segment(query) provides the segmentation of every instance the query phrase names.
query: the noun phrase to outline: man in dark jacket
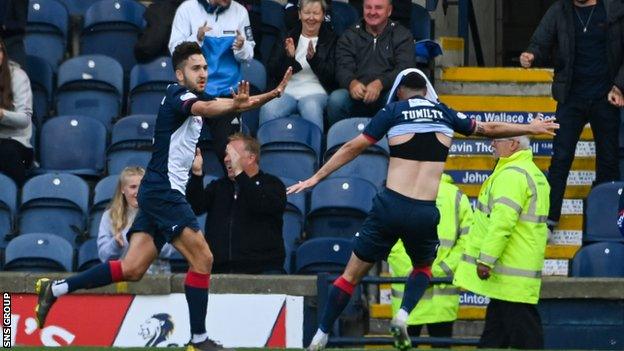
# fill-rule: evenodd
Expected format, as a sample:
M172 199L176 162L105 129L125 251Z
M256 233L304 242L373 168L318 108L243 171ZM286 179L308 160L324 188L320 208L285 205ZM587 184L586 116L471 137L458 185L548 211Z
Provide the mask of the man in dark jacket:
M585 124L589 122L593 130L596 147L596 177L594 185L604 182L619 180L618 158L619 108L624 106L624 59L623 55L624 45L624 2L620 0L559 0L550 7L532 36L529 47L520 57L521 65L526 68L545 63L553 47L558 49L554 60L555 72L552 88L553 98L558 101L556 114L560 128L554 139L553 152L548 178L551 187L548 225L551 230L558 224L568 174L575 155L575 148Z
M137 62L146 63L151 61L161 56L170 56L168 45L174 16L177 8L185 0L162 0L154 2L148 6L143 16L146 22L146 26L140 34L139 39L135 45L134 52Z
M202 178L202 157L198 148L192 169L192 174L187 187L187 198L196 214L207 211L205 235L214 257L213 273L235 273L258 274L284 273L285 250L282 236L283 214L286 204L285 185L276 177L262 172L259 168L260 147L258 142L252 137L239 133L230 136L226 151L225 162L228 175L212 182L204 190Z
M409 30L397 23L389 20L392 9L391 0L365 0L363 12L364 16L363 21L346 30L339 39L336 48L336 79L341 89L335 91L330 95L328 103L328 118L330 126L340 120L351 117L373 116L385 103L385 97L398 73L407 68L415 66L413 38Z

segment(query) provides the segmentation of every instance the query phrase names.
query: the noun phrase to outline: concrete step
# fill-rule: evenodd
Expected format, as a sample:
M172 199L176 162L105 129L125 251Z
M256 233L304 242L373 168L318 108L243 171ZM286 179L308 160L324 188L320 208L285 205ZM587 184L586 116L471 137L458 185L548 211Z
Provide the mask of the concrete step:
M449 155L446 162L445 170L486 170L490 171L494 169L496 161L493 157L485 155L481 156ZM589 170L595 170L595 157L576 157L572 164L571 170L578 170L582 171ZM534 161L539 168L543 171L547 170L550 164L550 157L542 156L534 157Z
M490 116L483 118L484 116L482 112L477 118L477 120L482 121L495 121L499 122L520 123L527 123L523 120L518 121L518 119L510 115L502 116L499 114L500 119L492 120ZM588 123L581 132L580 141L594 141L593 133ZM479 136L465 136L456 132L454 135L454 139L466 139L485 140L489 140ZM539 135L531 136L531 140L552 140L553 136L545 134L543 135Z
M530 112L535 112L548 113L555 112L556 108L556 101L550 97L544 96L497 96L475 95L439 95L440 100L452 108L458 111L507 111Z
M467 82L489 82L526 83L551 83L554 74L552 69L529 69L510 67L448 67L441 70L440 80L444 81Z
M516 83L498 82L461 82L438 80L435 85L435 89L438 94L451 95L481 95L514 96L551 96L551 83L524 83L520 84Z

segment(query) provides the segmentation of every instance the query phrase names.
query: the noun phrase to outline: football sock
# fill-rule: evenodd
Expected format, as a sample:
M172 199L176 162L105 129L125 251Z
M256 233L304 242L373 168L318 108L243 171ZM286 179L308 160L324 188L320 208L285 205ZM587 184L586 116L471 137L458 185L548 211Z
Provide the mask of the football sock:
M427 288L428 288L431 277L431 266L420 266L418 267L414 267L407 280L405 285L404 296L400 308L409 314L415 307Z
M328 302L325 307L319 328L323 333L328 333L332 327L335 321L339 316L347 305L353 293L355 286L341 276L335 280L330 290L328 297Z
M204 341L208 338L208 334L206 331L205 333L197 334L192 334L191 343L195 344L200 343Z
M55 281L52 287L53 294L57 297L79 289L91 289L108 285L114 282L123 281L123 275L121 265L121 261L115 260L99 264L83 272L70 277L63 281Z
M208 293L210 278L210 274L202 274L189 270L186 275L184 286L186 299L188 304L192 336L206 334L205 321L207 311L208 297Z

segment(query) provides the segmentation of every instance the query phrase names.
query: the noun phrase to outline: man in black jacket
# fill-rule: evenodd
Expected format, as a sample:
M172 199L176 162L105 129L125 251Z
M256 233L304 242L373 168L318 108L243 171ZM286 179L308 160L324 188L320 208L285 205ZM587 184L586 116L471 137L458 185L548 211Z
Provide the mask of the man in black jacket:
M260 145L254 138L240 133L230 136L226 151L225 163L228 175L213 181L203 190L202 171L202 156L198 148L192 168L192 175L187 187L187 198L196 214L207 211L205 231L206 239L214 255L213 273L228 273L267 274L284 273L285 250L282 236L283 216L286 203L285 185L276 177L259 170Z
M559 0L550 7L532 36L529 47L520 57L521 65L526 68L546 62L553 47L557 46L557 53L554 61L555 71L552 87L553 98L557 101L557 118L560 128L554 139L553 152L548 178L551 187L548 225L551 230L558 224L568 174L575 155L575 148L585 124L589 122L593 131L596 148L596 177L594 185L604 182L620 180L618 164L619 108L624 106L624 36L624 0Z
M143 16L147 25L141 32L138 40L135 45L134 52L137 62L143 63L147 63L161 56L170 56L168 45L173 21L176 10L184 0L162 0L154 2L148 6Z
M364 0L363 21L346 30L339 39L336 48L336 79L341 89L334 91L329 97L327 114L330 126L340 120L351 117L373 116L379 109L385 105L385 98L396 76L404 69L415 66L413 38L409 30L397 23L389 20L392 9L391 0Z

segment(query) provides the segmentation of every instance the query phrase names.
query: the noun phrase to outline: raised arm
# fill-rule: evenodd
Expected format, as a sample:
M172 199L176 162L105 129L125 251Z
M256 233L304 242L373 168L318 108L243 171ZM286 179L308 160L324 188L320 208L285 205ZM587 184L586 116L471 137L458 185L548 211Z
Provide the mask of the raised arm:
M555 130L559 129L559 124L553 119L545 119L540 116L538 116L528 124L519 124L500 122L476 122L476 125L474 134L494 139L524 135L537 135L544 134L555 135Z
M352 160L364 151L368 147L372 144L372 141L364 135L360 134L342 146L313 176L306 180L293 185L287 188L287 194L297 193L314 186L323 179L344 165Z

